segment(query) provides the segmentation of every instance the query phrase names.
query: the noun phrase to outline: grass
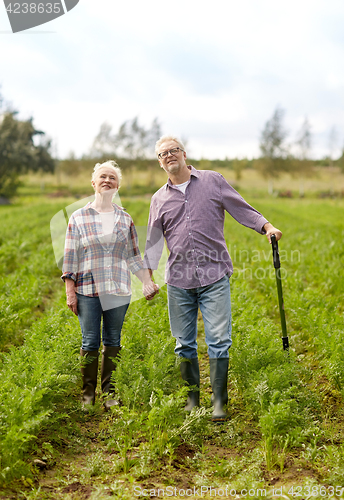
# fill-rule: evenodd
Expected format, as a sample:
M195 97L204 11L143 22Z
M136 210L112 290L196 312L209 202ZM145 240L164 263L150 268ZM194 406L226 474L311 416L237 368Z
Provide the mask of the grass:
M186 395L180 379L169 330L165 290L151 303L137 300L131 304L124 326L122 355L117 371L117 387L123 404L106 415L98 402L90 415L82 414L78 400L80 389L76 354L80 341L79 324L64 305L64 298L57 292L39 317L25 327L26 333L17 347L2 355L1 377L4 382L1 416L2 454L7 461L1 463L3 483L0 498L76 499L81 498L135 498L134 492L170 487L179 489L203 487L266 490L268 498L280 487L288 498L295 496L291 487L300 485L320 498L333 485L336 498L343 493L334 489L344 480L343 415L344 364L342 347L344 290L342 245L344 226L341 215L344 203L340 200L247 199L283 232L280 248L284 273L283 288L291 350L287 357L282 348L276 287L270 246L264 238L240 226L228 216L225 225L225 233L236 270L231 280L233 319L233 345L230 351L229 406L230 420L219 427L209 421L210 401L209 372L201 316L199 326L199 347L201 371L201 409L186 418L182 410ZM63 205L42 198L36 210L45 221L35 237L34 209L28 221L28 242L37 241L22 258L15 256L15 263L7 278L19 273L20 264L34 258L35 248L49 246L48 220ZM122 199L137 225L145 226L149 207L149 199ZM58 272L44 262L54 259L47 250L39 257L48 281L55 279ZM23 206L3 207L8 221L15 220ZM18 235L12 235L16 250L25 230L24 222ZM46 463L45 474L35 464L38 459ZM11 245L11 229L6 225L8 244ZM34 312L36 305L28 301L28 309ZM20 314L13 324L22 325ZM202 498L211 498L209 489ZM256 492L252 498L263 496Z

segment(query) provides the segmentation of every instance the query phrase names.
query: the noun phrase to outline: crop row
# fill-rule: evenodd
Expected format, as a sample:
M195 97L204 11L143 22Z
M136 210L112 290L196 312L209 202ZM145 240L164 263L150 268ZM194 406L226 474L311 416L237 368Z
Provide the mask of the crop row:
M2 229L0 240L0 329L1 333L0 346L0 351L10 345L19 345L22 340L23 330L31 324L33 320L39 316L50 296L54 294L60 273L56 265L52 250L49 224L52 216L60 207L49 204L41 205L9 207L1 207Z
M284 272L283 288L291 348L289 356L282 350L275 281L270 247L265 239L227 219L225 233L234 262L235 272L231 281L233 310L233 345L230 351L230 421L223 426L221 439L228 447L241 445L236 437L242 418L256 427L260 437L258 456L263 456L266 468L278 467L283 471L287 454L292 450L306 450L311 459L330 463L335 456L337 464L335 480L344 476L344 454L335 447L317 446L317 441L324 436L324 402L318 378L326 376L330 390L337 390L340 405L344 376L342 341L342 307L344 294L342 237L343 225L336 206L329 203L306 205L280 201L274 204L261 202L258 208L285 232L280 244ZM123 347L116 374L116 383L123 406L114 410L103 434L108 450L119 454L114 471L132 472L133 477L146 477L162 458L172 461L174 450L183 441L198 446L215 431L208 418L210 402L202 397L203 408L186 417L182 409L186 394L179 376L178 363L173 352L174 342L170 335L166 302L166 293L163 289L154 302L137 301L131 305L123 330ZM62 297L51 312L31 326L27 332L23 346L3 355L1 377L6 382L1 416L2 456L1 468L4 480L20 473L30 443L41 427L54 421L53 408L62 394L71 390L76 378L77 352L80 334L77 321L64 306ZM138 224L143 224L147 216L148 203L127 203L128 213L137 214ZM238 401L243 403L243 414L238 411ZM257 469L254 479L258 480L262 471ZM15 448L8 454L11 444L15 443Z
M76 322L62 306L64 302L64 297L55 303L54 307L43 317L36 321L25 333L23 345L19 347L12 347L10 351L1 355L0 377L1 381L0 390L0 479L7 482L14 476L27 475L28 467L25 454L30 447L38 432L49 422L50 425L58 419L63 417L63 413L56 413L55 409L63 397L74 388L78 363L77 353L79 345L79 340L76 334Z

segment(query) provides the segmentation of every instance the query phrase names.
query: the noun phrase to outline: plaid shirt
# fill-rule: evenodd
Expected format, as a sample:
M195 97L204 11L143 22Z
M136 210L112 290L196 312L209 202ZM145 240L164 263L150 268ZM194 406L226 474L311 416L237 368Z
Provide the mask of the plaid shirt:
M134 273L143 268L136 230L131 216L118 206L114 204L115 216L114 230L109 244L101 243L103 235L101 215L88 204L86 206L74 212L69 221L66 236L62 279L71 278L75 283L75 291L80 294L93 297L104 294L127 296L131 294L131 282L129 270Z

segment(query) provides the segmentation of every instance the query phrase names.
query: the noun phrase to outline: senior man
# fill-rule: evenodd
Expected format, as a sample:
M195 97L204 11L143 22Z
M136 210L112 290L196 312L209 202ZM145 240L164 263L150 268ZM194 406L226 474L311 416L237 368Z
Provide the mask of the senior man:
M186 360L180 364L182 379L191 386L185 410L190 411L199 404L200 375L197 351L197 325L198 307L202 313L209 359L213 409L212 420L216 422L224 421L227 415L224 407L228 401L227 385L228 371L228 351L231 345L231 312L229 279L234 270L224 237L224 227L225 211L241 224L267 236L270 243L272 233L278 241L283 234L271 224L256 210L247 203L227 182L222 175L215 171L197 170L185 162L187 158L184 145L176 136L162 136L157 142L155 150L161 167L165 170L168 176L168 182L154 194L151 201L145 256L146 267L152 271L157 269L162 252L165 238L169 252L166 268L166 276L169 316L172 334L176 339L175 353Z

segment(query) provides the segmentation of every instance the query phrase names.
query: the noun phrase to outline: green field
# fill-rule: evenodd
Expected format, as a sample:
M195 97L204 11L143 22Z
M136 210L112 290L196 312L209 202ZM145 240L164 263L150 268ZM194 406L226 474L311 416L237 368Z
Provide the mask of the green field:
M281 173L273 182L273 188L275 195L284 194L295 197L299 196L301 190L305 197L323 196L321 197L344 197L344 171L338 167L315 167L309 176L303 177L296 174ZM93 167L81 161L79 168L75 173L58 172L54 174L31 173L21 177L23 183L18 193L25 195L34 193L38 195L47 194L54 196L73 194L80 196L87 196L93 193L90 181ZM148 195L156 190L166 182L166 174L156 163L156 168L147 171L135 167L123 171L123 177L122 186L120 191L122 195L129 196L144 194ZM237 179L236 171L226 168L218 169L233 186L252 197L265 196L268 191L268 180L257 170L248 168L241 171L240 179ZM209 160L203 160L198 168L211 168L212 164Z
M220 497L222 492L232 491L230 498L245 496L242 490L250 491L249 498L274 497L344 497L344 378L343 317L344 299L343 200L252 198L246 198L284 233L280 247L286 317L291 349L288 357L283 350L275 279L270 246L265 237L239 225L229 217L225 220L225 237L236 268L231 282L233 320L233 345L230 351L228 422L217 426L210 422L210 381L202 321L199 317L199 351L201 367L201 408L187 417L182 410L186 397L169 329L165 287L151 303L136 299L129 308L124 327L122 356L116 372L119 395L123 405L106 414L99 401L89 415L81 412L78 355L81 338L78 322L66 306L62 283L52 250L49 225L54 214L76 200L23 196L12 206L0 207L2 226L0 238L0 328L1 332L0 401L0 499L103 499L111 497L127 499L177 494L194 488L206 498ZM122 198L122 202L138 227L147 223L150 198ZM189 498L199 498L195 492Z

